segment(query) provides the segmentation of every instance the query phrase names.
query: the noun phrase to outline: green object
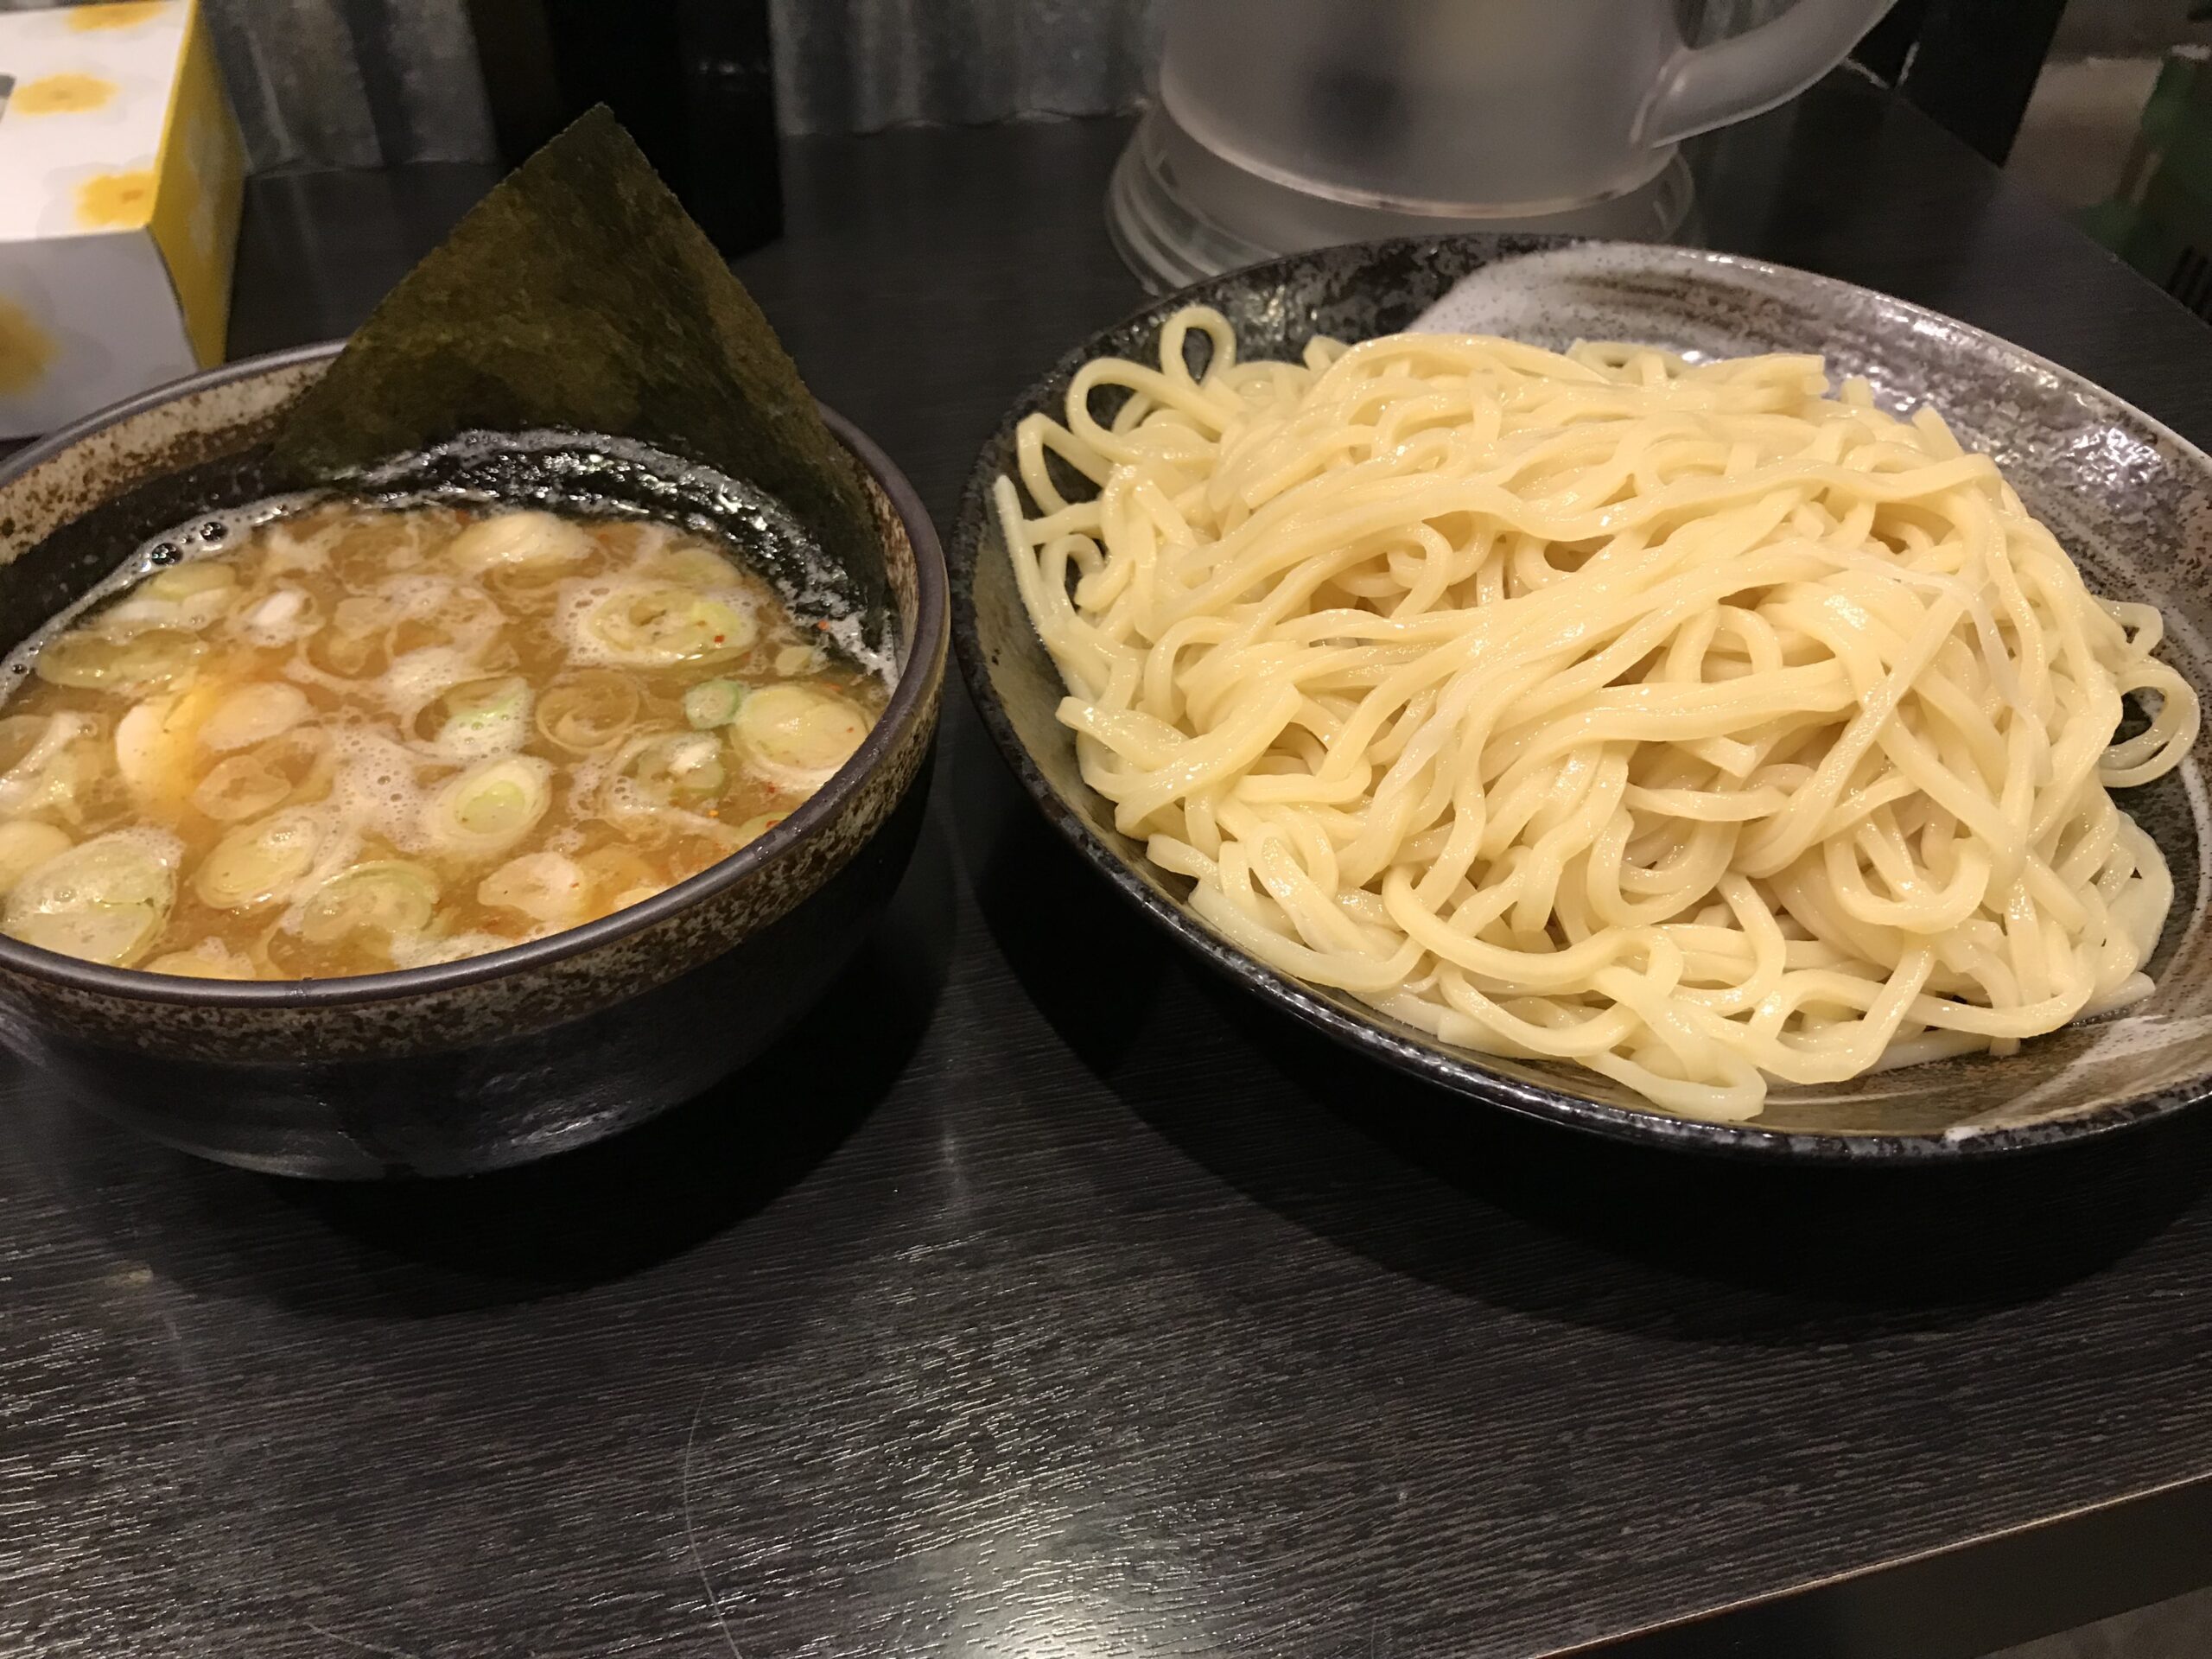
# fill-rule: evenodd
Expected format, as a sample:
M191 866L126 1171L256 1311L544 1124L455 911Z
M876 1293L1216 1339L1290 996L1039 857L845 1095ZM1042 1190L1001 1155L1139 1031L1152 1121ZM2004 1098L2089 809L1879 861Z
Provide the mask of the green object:
M707 730L727 725L734 717L745 695L745 687L734 682L719 678L697 684L687 690L682 702L688 723L696 729Z
M2212 319L2212 52L2191 45L2170 51L2141 118L2137 139L2114 196L2080 213L2077 221L2089 234L2199 315Z
M492 191L385 299L321 378L299 399L273 438L272 461L279 483L302 488L467 432L562 429L636 439L754 485L780 500L849 575L874 634L888 612L888 592L874 521L855 471L755 302L613 115L602 105L580 118Z

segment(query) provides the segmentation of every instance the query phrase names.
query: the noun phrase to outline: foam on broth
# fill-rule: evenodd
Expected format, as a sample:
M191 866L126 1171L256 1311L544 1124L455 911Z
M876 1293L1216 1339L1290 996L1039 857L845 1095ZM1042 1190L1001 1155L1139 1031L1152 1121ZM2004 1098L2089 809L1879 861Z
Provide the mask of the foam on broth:
M706 868L779 823L849 760L883 709L886 677L837 647L837 624L797 616L775 590L705 531L631 517L571 517L494 505L392 504L285 498L236 512L164 539L8 658L0 728L0 931L90 960L194 976L276 979L355 975L459 958L537 938L623 908Z

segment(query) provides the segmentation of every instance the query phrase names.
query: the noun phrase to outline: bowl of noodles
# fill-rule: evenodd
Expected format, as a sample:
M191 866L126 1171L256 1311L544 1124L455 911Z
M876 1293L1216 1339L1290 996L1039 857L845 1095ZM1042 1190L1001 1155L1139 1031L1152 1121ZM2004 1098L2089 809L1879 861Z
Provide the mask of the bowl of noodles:
M317 1178L458 1174L535 1159L612 1134L695 1095L767 1046L830 985L898 885L919 831L947 647L944 576L931 522L899 471L860 432L823 410L861 489L890 597L880 643L768 557L805 553L807 529L766 491L620 437L564 430L476 434L372 470L345 487L270 493L267 439L339 353L336 342L222 366L106 410L0 465L0 624L8 647L0 719L0 1039L86 1103L178 1147L249 1168Z
M1702 251L1495 236L1420 239L1306 253L1198 284L1078 346L1018 401L982 453L951 548L955 646L988 730L1046 818L1118 889L1205 961L1339 1040L1486 1105L1657 1144L1825 1160L1976 1156L2095 1135L2190 1107L2212 1092L2212 958L2204 938L2201 688L2212 684L2212 587L2204 581L2212 459L2069 371L1948 317L1828 278Z

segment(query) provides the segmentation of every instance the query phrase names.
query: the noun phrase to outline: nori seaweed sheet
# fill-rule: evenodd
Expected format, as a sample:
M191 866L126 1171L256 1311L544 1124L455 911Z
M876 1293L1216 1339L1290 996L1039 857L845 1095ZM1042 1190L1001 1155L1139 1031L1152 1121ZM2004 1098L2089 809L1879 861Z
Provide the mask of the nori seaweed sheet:
M811 396L755 302L613 115L602 105L586 113L502 181L394 289L283 421L271 443L272 479L292 489L337 483L353 470L467 433L560 429L635 438L759 486L787 505L849 583L849 601L872 640L885 637L888 597L880 541L852 460L821 420Z

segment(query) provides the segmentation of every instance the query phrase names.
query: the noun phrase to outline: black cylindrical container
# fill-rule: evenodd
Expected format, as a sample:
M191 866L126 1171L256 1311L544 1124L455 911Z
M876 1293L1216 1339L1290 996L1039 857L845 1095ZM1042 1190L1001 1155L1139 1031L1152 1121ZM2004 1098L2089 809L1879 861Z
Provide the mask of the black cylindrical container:
M762 245L780 235L782 213L768 0L468 0L496 130L505 161L517 164L575 117L597 103L607 104L720 249L734 256Z

